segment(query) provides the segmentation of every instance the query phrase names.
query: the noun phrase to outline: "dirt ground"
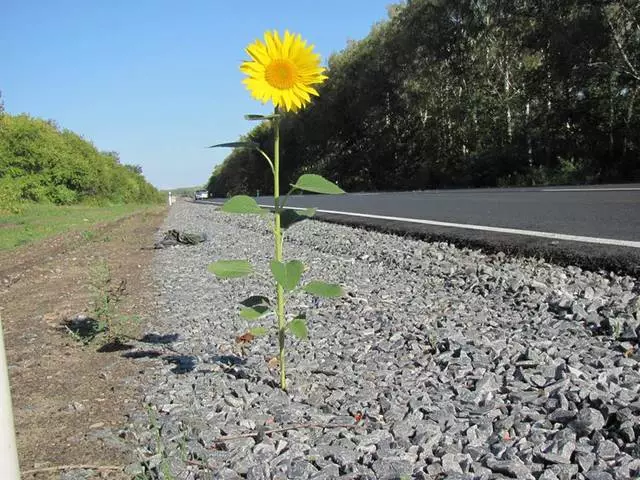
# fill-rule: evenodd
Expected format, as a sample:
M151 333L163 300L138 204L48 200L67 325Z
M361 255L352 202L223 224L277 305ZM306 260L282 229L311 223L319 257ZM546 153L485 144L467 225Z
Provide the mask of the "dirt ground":
M12 251L0 253L0 315L5 334L19 456L24 479L59 479L61 471L52 468L71 465L91 465L115 468L98 470L104 478L130 478L114 467L123 467L138 459L123 442L117 442L117 431L127 423L126 413L141 407L142 395L135 386L141 375L133 360L122 357L119 351L99 353L97 343L85 345L75 340L63 324L80 314L91 315L92 307L89 285L91 266L103 260L107 262L114 282L127 281L120 310L122 314L138 315L143 322L152 316L154 307L152 278L150 272L155 234L166 214L166 208L158 208L93 228L91 235L76 233L63 235ZM115 436L104 432L116 432ZM39 472L26 473L35 469Z

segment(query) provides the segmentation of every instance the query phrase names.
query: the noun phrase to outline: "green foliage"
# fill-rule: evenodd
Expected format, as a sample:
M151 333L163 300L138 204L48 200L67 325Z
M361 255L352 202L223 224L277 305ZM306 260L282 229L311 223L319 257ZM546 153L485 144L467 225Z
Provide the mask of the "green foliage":
M219 260L209 265L208 270L212 273L221 278L234 278L246 276L253 272L253 268L249 262L245 260Z
M267 314L269 311L269 307L263 306L258 306L254 307L246 307L242 309L239 314L243 318L250 321L252 320L256 320Z
M320 281L311 281L302 288L307 293L321 297L329 298L333 298L342 296L343 294L342 288L336 284L331 284Z
M100 333L104 334L104 344L122 343L128 337L132 337L134 328L139 322L139 318L120 314L119 306L126 289L126 281L114 282L109 265L106 261L100 260L91 266L89 274L89 284L93 299L93 305L92 316L97 325L96 334Z
M414 0L390 7L390 19L373 27L369 35L329 58L328 80L319 90L320 96L307 108L296 114L281 114L282 154L287 160L280 173L282 183L291 184L302 174L316 172L348 190L397 190L426 188L640 181L640 43L637 0L612 0L604 2L532 2L528 1ZM254 150L236 148L213 173L209 188L218 196L274 192L268 166ZM271 155L272 122L262 121L242 139L254 142Z
M254 327L249 329L249 333L250 333L255 336L263 336L267 334L269 330L265 327Z
M0 214L18 214L23 210L21 202L21 188L16 182L9 178L0 178Z
M286 229L298 222L314 216L316 212L316 208L307 208L299 210L288 209L284 209L281 213L281 228Z
M66 327L70 335L76 340L88 344L98 338L102 339L101 344L105 346L121 345L125 339L133 337L135 328L140 321L138 317L122 315L119 310L119 305L126 288L126 281L123 280L116 284L113 280L109 266L103 259L91 265L89 272L89 286L92 297L92 310L89 318L70 320L66 322Z
M304 270L304 265L299 260L292 260L285 263L277 260L272 260L270 263L270 268L273 275L278 284L282 286L285 292L293 291L298 284Z
M194 195L196 191L206 189L206 186L194 186L192 187L180 187L172 189L166 189L160 190L160 193L165 201L170 191L174 197L183 197L193 199Z
M313 174L304 174L291 186L297 189L322 194L342 194L346 192L332 182L329 181L319 175Z
M27 115L17 115L1 114L0 119L0 185L2 189L0 195L0 211L12 211L18 204L27 201L60 205L70 205L80 202L93 201L97 203L156 203L164 200L157 190L144 179L140 165L122 165L116 152L100 152L90 143L71 131L60 129L54 122L34 118Z
M257 203L253 198L243 195L237 195L228 200L221 208L222 211L228 213L262 214L266 212L257 204Z
M240 303L245 307L240 310L240 316L248 320L255 320L262 317L270 312L270 301L267 297L261 296L251 296Z
M287 327L295 337L305 340L308 339L308 333L305 316L301 315L292 320L288 323Z

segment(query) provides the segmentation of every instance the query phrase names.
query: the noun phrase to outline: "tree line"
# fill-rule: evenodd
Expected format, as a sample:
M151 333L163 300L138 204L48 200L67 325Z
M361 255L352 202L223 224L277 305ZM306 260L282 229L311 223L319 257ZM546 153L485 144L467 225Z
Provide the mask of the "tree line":
M411 0L389 7L389 18L373 27L368 37L351 43L328 59L328 80L319 90L321 95L304 111L284 116L281 128L282 181L286 183L304 172L318 172L349 190L396 190L430 188L568 184L640 181L640 118L637 107L640 82L640 3L635 0ZM260 156L247 149L235 149L216 167L208 182L208 191L217 196L273 192L267 166ZM271 151L272 133L265 122L242 138L258 142L264 150Z
M162 201L160 193L144 179L140 165L121 164L118 153L98 151L94 145L72 131L60 128L54 121L35 118L28 115L11 115L3 112L0 107L0 210L7 210L27 201L60 204L72 204L80 202L147 203Z

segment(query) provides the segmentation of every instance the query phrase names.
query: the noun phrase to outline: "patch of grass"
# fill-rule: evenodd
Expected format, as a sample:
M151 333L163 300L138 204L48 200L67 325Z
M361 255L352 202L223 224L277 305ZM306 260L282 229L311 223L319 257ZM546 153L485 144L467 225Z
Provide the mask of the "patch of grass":
M69 231L81 231L82 237L86 240L94 239L95 233L90 228L96 224L113 221L139 211L149 211L158 209L158 206L132 204L104 206L76 205L70 206L57 206L49 204L25 204L21 212L0 216L0 251L8 250Z
M100 260L90 266L89 275L89 286L92 298L91 312L89 317L68 320L65 324L68 333L76 340L88 344L99 337L101 346L98 351L113 351L132 348L124 343L126 339L133 338L141 321L141 317L124 315L120 311L119 305L126 291L126 281L122 280L118 282L113 279L110 267L105 260Z
M82 237L85 241L89 241L95 238L96 234L97 233L91 230L83 230L81 233Z

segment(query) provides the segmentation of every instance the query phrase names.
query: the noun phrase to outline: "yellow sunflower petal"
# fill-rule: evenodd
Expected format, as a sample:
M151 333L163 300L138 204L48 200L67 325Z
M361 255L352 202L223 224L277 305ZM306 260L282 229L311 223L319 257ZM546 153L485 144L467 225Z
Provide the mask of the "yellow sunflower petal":
M265 66L257 62L245 62L239 67L242 72L252 76L259 75L264 75L265 70Z
M265 39L268 54L271 60L279 58L279 51L277 43L278 38L277 37L277 32L266 32L264 37Z
M294 38L287 29L284 35L284 39L282 47L282 54L283 58L288 58L291 47L293 43Z
M306 103L310 102L311 98L309 94L303 89L299 86L297 84L294 88L294 91L298 97L299 97Z
M257 41L253 44L249 45L246 49L247 54L255 61L264 65L268 64L271 60L269 56L266 47L261 41Z

